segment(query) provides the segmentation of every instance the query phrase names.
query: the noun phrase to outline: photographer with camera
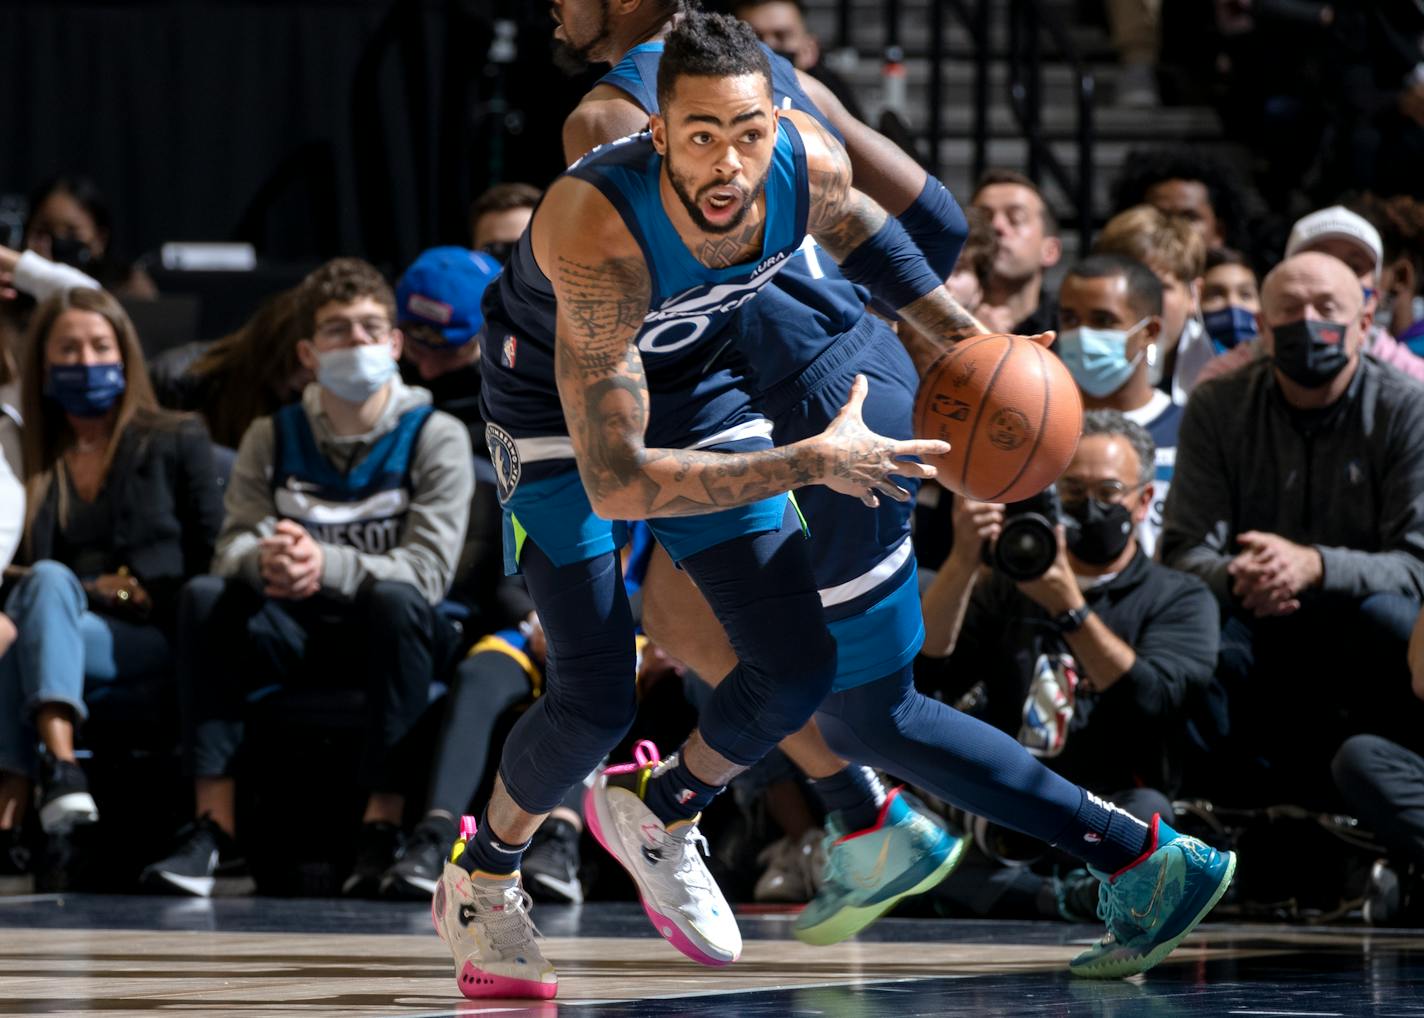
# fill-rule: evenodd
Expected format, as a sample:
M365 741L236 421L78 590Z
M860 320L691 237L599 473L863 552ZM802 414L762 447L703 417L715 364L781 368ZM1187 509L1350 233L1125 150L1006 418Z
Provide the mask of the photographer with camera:
M1011 734L1059 773L1143 818L1172 816L1169 798L1179 786L1187 702L1211 678L1218 650L1218 609L1202 581L1153 562L1138 545L1137 531L1153 500L1154 445L1146 430L1117 411L1095 410L1085 414L1083 439L1057 487L1026 503L1005 506L961 500L956 506L954 551L924 593L925 656L949 658L947 699L958 698L966 710ZM987 579L982 578L985 559L993 564Z

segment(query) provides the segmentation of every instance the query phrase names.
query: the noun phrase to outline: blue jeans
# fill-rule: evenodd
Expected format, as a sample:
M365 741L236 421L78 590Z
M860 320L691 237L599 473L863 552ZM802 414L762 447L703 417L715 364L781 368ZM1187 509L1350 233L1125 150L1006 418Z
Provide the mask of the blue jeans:
M158 627L112 619L90 612L81 582L63 563L42 560L19 582L4 606L17 629L16 643L0 661L0 771L33 776L37 742L33 721L34 711L47 704L63 704L73 709L76 722L86 720L85 689L151 673L166 666L170 659L168 640Z

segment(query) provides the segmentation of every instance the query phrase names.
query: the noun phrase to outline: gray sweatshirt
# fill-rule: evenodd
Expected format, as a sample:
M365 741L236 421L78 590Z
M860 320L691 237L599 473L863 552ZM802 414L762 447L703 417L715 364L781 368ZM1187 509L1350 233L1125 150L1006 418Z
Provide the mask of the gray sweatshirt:
M1347 393L1330 409L1308 413L1293 410L1282 398L1268 359L1199 385L1188 403L1180 426L1173 483L1168 495L1160 554L1164 563L1202 576L1222 604L1232 604L1227 566L1239 550L1237 535L1254 529L1318 548L1324 565L1323 591L1359 597L1383 591L1424 597L1424 386L1364 354Z
M472 454L467 428L454 417L436 410L421 430L411 461L411 502L398 546L387 554L364 553L350 547L323 543L322 592L352 599L364 583L380 580L403 582L415 586L432 605L444 599L452 581L464 539L474 483ZM240 576L260 590L263 585L259 573L259 541L274 532L278 519L271 482L275 457L273 421L268 416L254 422L243 437L225 497L225 517L215 550L212 572L223 577ZM361 436L335 436L320 403L320 386L314 383L305 389L302 402L320 452L344 473L358 465L380 437L393 429L403 412L431 401L427 390L406 386L396 377L390 399L372 431Z

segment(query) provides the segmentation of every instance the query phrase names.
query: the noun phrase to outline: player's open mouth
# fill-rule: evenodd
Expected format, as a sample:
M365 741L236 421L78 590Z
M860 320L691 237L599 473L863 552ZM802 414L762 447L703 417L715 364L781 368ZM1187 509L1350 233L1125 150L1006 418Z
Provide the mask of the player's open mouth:
M734 215L740 207L742 200L742 192L736 188L717 188L708 192L702 203L704 213L711 220L722 220Z

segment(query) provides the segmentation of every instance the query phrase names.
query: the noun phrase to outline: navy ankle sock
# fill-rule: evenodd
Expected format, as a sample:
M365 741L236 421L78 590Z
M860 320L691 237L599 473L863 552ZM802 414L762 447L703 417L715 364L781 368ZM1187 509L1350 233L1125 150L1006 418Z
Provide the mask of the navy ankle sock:
M811 787L826 811L840 813L839 819L847 834L864 830L875 824L886 799L885 789L871 768L851 763L837 773L825 778L810 780Z
M644 798L645 804L665 825L694 817L710 804L723 787L706 784L689 771L679 752L665 760L648 782Z
M1150 826L1120 808L1084 790L1081 804L1073 822L1055 844L1086 862L1092 868L1111 875L1139 860L1147 850L1152 834Z
M514 846L500 840L491 832L487 812L481 815L475 836L468 843L456 862L467 871L473 873L477 870L494 875L505 875L519 870L523 855L529 846L529 841Z

